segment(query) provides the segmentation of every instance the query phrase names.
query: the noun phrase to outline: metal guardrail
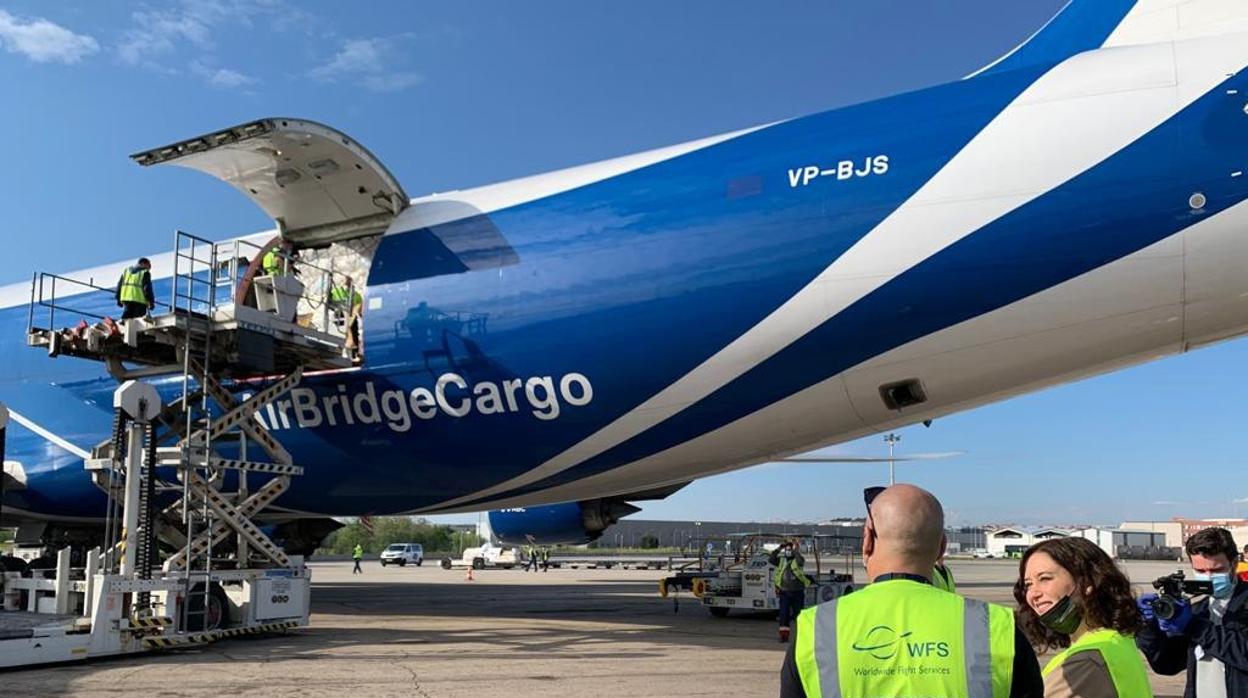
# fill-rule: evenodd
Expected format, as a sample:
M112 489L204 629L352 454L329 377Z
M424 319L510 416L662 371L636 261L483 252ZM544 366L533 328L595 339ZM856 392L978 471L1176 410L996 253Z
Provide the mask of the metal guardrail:
M111 303L117 288L100 286L91 281L84 281L46 272L37 272L32 276L31 295L28 316L28 331L57 329L56 316L58 311L80 320L88 318L99 321L106 319L106 315L69 304L65 299L72 298L89 301L98 299L100 294L106 294ZM46 324L36 324L42 311L38 309L46 309ZM168 304L156 302L157 307L171 308Z
M233 302L235 292L246 277L250 266L260 266L260 257L267 247L242 240L215 242L180 230L175 232L174 266L168 303L154 299L154 306L162 311L181 309L188 311L209 312L224 304ZM105 309L113 306L116 287L100 285L94 278L84 280L47 272L35 272L32 276L27 331L53 331L76 324L80 321L97 322L110 317ZM286 269L297 268L306 280L303 299L312 310L321 314L319 329L337 334L330 319L331 295L337 278L346 276L278 251ZM349 298L354 290L349 283L345 283Z

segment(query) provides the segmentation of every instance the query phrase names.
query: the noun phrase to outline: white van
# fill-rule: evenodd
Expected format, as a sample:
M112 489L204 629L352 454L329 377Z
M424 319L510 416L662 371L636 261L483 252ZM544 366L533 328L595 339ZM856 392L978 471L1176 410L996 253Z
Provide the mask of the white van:
M388 546L380 555L380 562L383 567L389 564L396 564L402 567L409 563L419 566L423 563L423 548L421 544L411 543L396 543Z

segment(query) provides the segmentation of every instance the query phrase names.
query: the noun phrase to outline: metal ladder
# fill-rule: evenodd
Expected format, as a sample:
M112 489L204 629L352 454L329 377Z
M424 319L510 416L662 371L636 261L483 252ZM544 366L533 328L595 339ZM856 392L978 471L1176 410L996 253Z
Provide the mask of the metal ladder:
M183 489L180 501L185 544L181 552L173 557L179 561L172 567L184 571L180 628L187 629L207 629L213 566L213 536L207 536L207 545L197 544L204 532L215 528L214 513L207 492L218 479L207 459L193 459L192 443L206 453L212 451L212 430L201 427L211 423L212 414L207 392L202 389L211 368L211 320L216 308L216 250L212 242L178 231L175 241L171 305L186 323L185 339L181 351L182 365L180 407L184 437L179 443L178 475ZM192 318L201 313L207 316L208 322L196 323ZM198 628L192 628L192 619L198 620ZM207 259L199 257L206 249Z

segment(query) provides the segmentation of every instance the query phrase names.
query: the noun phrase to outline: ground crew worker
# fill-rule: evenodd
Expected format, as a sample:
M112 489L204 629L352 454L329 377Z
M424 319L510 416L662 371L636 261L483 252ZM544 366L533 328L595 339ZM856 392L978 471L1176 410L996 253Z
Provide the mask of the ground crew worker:
M293 261L292 244L288 241L283 241L278 245L270 247L262 257L261 265L265 275L274 277L296 272L292 267Z
M352 558L353 556L354 563L353 574L362 574L361 563L364 553L364 551L361 545L357 543L354 548Z
M943 554L935 566L933 572L932 583L936 588L941 589L950 593L956 593L956 585L951 570L945 565Z
M150 273L151 263L147 258L140 258L137 263L123 271L119 280L115 295L118 306L123 308L122 320L146 316L155 305Z
M796 550L793 541L785 543L770 554L770 563L774 568L772 582L777 594L779 607L778 622L778 639L780 643L788 642L790 635L792 622L804 608L806 589L812 583L804 571L805 558Z
M781 675L781 698L888 696L892 698L1042 698L1043 686L1036 656L1014 622L1013 612L1003 607L965 598L932 587L929 577L945 546L942 505L929 493L912 485L898 484L883 490L868 507L862 550L871 584L863 589L803 611L798 619L795 642L790 646Z
M363 296L355 289L352 277L346 277L346 285L335 285L331 288L330 301L333 305L343 310L348 318L348 326L346 347L355 354L359 346L359 329L363 306Z
M537 550L535 546L531 545L526 547L527 560L523 571L531 571L536 572L538 567L538 561Z
M549 568L550 562L550 555L551 553L549 547L544 547L541 551L541 568L543 572L547 572Z

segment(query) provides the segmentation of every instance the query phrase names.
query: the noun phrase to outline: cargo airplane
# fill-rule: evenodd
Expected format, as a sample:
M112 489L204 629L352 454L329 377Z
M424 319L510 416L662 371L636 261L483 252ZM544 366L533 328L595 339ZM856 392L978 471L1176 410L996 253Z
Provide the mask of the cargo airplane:
M1248 331L1248 8L1241 0L1072 0L1056 17L1008 55L964 79L900 95L529 178L411 199L384 166L352 138L307 120L268 118L134 156L140 165L172 164L204 171L231 184L276 219L278 229L245 238L262 244L276 236L351 265L364 295L362 363L309 377L285 400L259 416L307 471L279 501L279 524L294 528L331 517L524 509L510 536L590 539L637 501L665 496L693 480L816 449L1232 338ZM11 408L3 519L39 529L45 541L98 524L105 500L82 470L84 454L109 435L112 380L95 362L46 356L25 346L30 285L0 288L0 399ZM157 296L170 294L171 255L152 255ZM67 275L112 282L128 261Z

